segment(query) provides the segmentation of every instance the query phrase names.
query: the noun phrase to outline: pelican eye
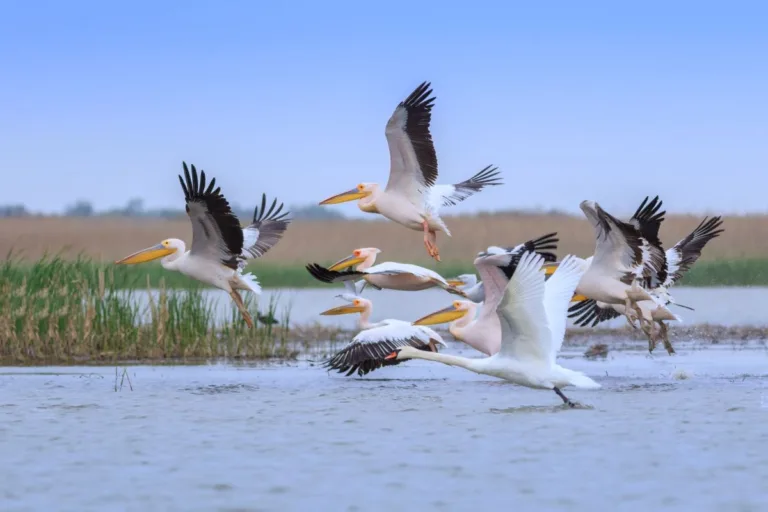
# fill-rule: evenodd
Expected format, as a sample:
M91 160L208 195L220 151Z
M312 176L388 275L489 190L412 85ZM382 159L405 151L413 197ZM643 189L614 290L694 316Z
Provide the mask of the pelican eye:
M353 303L355 306L359 306L360 305L360 301L358 300L354 300Z
M364 192L365 186L363 184L359 184L357 187L358 191L362 192L363 190Z
M355 250L354 252L353 250L353 254L355 257L359 257L360 256L360 252L359 250Z
M461 306L461 303L457 301L456 300L453 304L454 308L458 310Z

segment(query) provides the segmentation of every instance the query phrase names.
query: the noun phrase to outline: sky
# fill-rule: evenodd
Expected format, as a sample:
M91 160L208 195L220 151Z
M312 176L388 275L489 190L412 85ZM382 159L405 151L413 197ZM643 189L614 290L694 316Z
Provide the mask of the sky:
M423 80L431 81L437 98L431 122L442 184L463 181L488 164L498 165L506 181L451 208L451 213L525 208L557 209L577 213L580 201L591 198L613 213L631 212L646 195L660 195L668 212L737 214L768 211L768 29L768 4L757 2L450 2L424 1L350 2L145 1L120 2L11 0L1 3L0 38L0 204L22 203L34 211L57 212L78 199L90 200L98 210L123 205L132 197L142 197L146 208L183 207L183 195L176 177L184 160L216 178L228 200L252 208L264 193L294 206L314 203L364 182L386 183L390 161L383 127L396 106ZM330 206L347 215L362 215L353 203Z

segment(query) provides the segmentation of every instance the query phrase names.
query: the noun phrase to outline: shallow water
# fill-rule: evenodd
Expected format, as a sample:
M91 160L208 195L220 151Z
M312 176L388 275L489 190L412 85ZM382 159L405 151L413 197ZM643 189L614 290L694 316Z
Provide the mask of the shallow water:
M609 503L611 510L763 511L768 489L768 351L711 348L650 357L639 352L613 352L606 361L589 361L566 351L559 360L564 366L587 373L604 386L598 390L563 390L570 398L586 407L566 410L553 392L523 388L458 369L418 360L379 370L362 379L346 378L303 363L247 366L129 367L130 383L115 391L115 368L0 368L0 510L208 510L396 510L487 510L505 505L516 510L598 510Z
M707 323L728 326L750 325L757 326L768 326L768 318L763 307L768 301L768 287L674 287L671 292L677 302L696 309L692 311L674 306L670 308L683 319L682 325L689 325ZM356 327L357 315L329 316L319 316L320 312L342 304L343 300L335 296L345 291L342 285L331 285L322 288L306 289L276 288L264 290L259 301L261 310L266 311L272 297L278 303L277 317L281 319L286 308L290 306L290 322L300 324L318 322L325 325L336 325L350 329ZM366 289L362 294L374 304L373 320L392 318L412 321L449 305L457 297L439 289L431 289L415 292ZM220 318L229 318L233 307L227 293L219 290L205 290L206 296L216 301L217 311ZM627 324L625 319L619 318L600 324L601 328L620 327ZM138 294L141 304L146 304L146 294Z

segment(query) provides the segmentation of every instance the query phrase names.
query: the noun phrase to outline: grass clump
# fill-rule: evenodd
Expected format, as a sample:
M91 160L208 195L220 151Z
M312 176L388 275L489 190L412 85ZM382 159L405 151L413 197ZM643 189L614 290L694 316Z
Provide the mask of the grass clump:
M223 320L217 320L215 300L205 295L202 286L190 286L183 290L170 290L162 278L155 280L148 274L120 275L114 267L97 264L85 257L70 261L54 256L24 265L10 257L0 264L0 363L66 362L219 358L258 358L295 356L296 350L288 343L289 311L278 313L276 299L271 301L266 312L259 312L252 294L245 294L244 299L257 325L252 329L247 328L234 304L229 304L231 314ZM279 323L258 320L281 316Z

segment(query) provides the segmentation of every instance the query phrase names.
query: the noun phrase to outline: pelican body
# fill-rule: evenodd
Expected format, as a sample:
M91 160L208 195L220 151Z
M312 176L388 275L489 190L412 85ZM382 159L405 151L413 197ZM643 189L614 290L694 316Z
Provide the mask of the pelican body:
M358 325L361 330L351 342L327 361L324 366L349 376L356 372L362 376L383 366L392 366L402 361L385 360L384 356L398 347L407 346L417 351L429 351L436 352L438 345L446 346L442 337L432 329L422 326L415 326L408 322L392 319L387 319L374 323L370 322L373 306L371 301L350 292L340 295L348 303L325 311L320 315L337 315L360 313Z
M464 296L464 292L449 284L447 280L434 271L417 265L393 262L386 262L374 265L379 249L371 247L355 249L351 255L326 268L316 264L307 265L307 270L317 279L325 283L362 279L368 284L377 289L389 289L405 291L418 291L436 287L441 288L452 294ZM349 271L342 271L356 265L356 269Z
M186 211L192 224L193 232L191 248L187 251L184 241L174 238L167 239L154 246L144 249L115 262L117 264L137 264L159 259L164 269L177 271L201 282L228 292L237 306L248 326L253 328L253 320L237 290L248 291L261 294L261 287L253 274L242 273L248 259L260 257L280 240L290 221L287 217L288 212L281 214L282 204L275 211L276 199L266 212L266 195L262 196L261 210L255 207L253 221L249 226L242 228L219 187L215 187L215 177L207 186L205 173L202 169L199 177L193 164L190 171L183 161L184 178L179 175L186 202Z
M429 82L423 82L407 98L398 105L387 123L385 132L390 154L390 176L385 188L381 188L377 183L366 182L358 184L355 188L320 201L321 206L357 200L360 211L379 214L412 230L423 231L425 246L429 255L440 262L439 251L436 244L436 233L440 231L450 237L450 231L440 216L439 208L457 204L488 186L501 184L497 167L487 166L469 179L453 185L437 185L438 169L436 153L430 131L431 113L435 100Z

